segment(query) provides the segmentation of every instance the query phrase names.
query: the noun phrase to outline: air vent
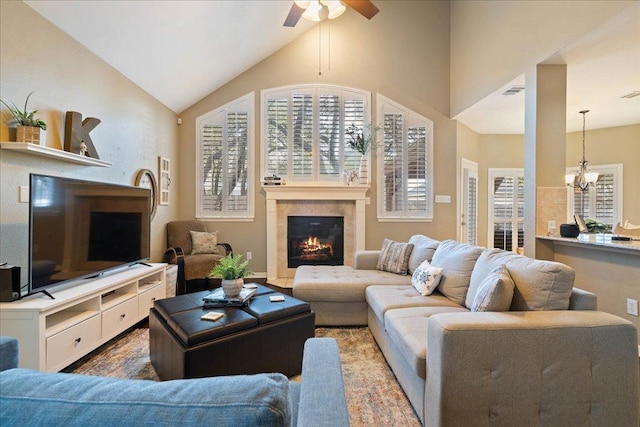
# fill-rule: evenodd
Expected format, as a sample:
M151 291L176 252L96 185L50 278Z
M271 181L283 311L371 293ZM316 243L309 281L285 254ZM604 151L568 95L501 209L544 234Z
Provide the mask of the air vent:
M628 99L633 98L637 96L640 96L640 91L634 91L632 92L627 94L620 97L621 98L623 98Z
M526 88L523 86L512 86L506 90L502 93L502 95L507 96L509 96L517 94L523 91Z

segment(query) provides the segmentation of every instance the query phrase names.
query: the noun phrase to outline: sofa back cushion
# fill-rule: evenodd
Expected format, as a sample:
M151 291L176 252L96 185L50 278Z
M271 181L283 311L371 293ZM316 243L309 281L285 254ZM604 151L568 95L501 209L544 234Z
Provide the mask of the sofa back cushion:
M444 295L452 301L460 305L464 305L467 292L469 287L470 279L475 263L483 251L480 247L458 242L451 240L445 240L439 244L434 254L431 265L442 268L443 270L441 279L437 289Z
M464 305L470 310L475 299L481 284L490 273L497 268L507 263L511 259L519 256L516 253L499 249L485 249L477 260L474 267L471 275L469 288Z
M576 272L569 266L556 262L532 259L524 256L517 256L507 261L505 265L515 283L515 287L511 310L516 311L543 310L564 310L568 309Z
M11 369L0 373L0 392L2 420L4 425L63 425L67 424L80 425L117 425L122 423L134 425L200 425L213 423L219 425L289 425L291 420L288 403L289 397L289 381L283 374L264 374L218 377L158 382L154 381L108 378L62 373L45 373L24 369Z
M423 235L415 235L410 238L409 243L414 245L413 249L409 258L408 269L409 274L413 274L423 261L431 262L434 254L440 242Z

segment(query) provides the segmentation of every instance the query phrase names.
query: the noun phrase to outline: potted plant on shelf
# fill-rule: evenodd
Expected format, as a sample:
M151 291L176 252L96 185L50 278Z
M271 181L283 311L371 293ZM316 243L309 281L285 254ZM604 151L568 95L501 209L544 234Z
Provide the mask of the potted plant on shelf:
M241 262L242 255L233 256L232 254L228 254L227 256L219 260L215 267L214 266L209 275L222 278L221 284L225 295L230 298L237 297L242 289L244 282L244 278L253 273L248 267L248 260Z
M377 145L376 134L382 127L367 124L364 126L358 126L353 122L345 131L347 137L346 141L349 148L360 153L361 157L360 166L358 176L361 184L368 184L368 172L367 155L371 150L375 150Z
M31 92L27 97L24 106L24 110L20 110L13 102L5 99L0 100L8 109L12 116L12 121L17 123L18 125L16 129L16 142L25 142L45 145L46 142L45 133L47 126L45 122L34 117L38 110L28 111L27 107L30 96L35 92Z

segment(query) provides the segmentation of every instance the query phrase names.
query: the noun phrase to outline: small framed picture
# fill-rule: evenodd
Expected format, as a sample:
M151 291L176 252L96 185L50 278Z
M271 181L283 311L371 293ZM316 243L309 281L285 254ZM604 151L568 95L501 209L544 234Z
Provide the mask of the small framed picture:
M574 217L576 224L577 225L580 232L581 233L586 233L588 232L588 228L584 220L581 215L576 214Z

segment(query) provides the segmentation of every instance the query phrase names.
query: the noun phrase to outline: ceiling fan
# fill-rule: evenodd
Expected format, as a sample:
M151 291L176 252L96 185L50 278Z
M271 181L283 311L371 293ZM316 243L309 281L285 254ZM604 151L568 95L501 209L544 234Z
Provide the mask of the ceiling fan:
M295 0L284 23L284 27L294 27L301 17L314 21L319 21L325 18L334 19L341 15L346 9L345 5L350 7L368 19L374 17L380 10L369 0Z

